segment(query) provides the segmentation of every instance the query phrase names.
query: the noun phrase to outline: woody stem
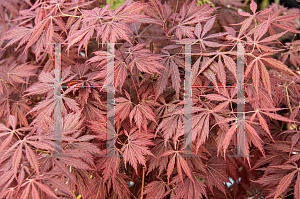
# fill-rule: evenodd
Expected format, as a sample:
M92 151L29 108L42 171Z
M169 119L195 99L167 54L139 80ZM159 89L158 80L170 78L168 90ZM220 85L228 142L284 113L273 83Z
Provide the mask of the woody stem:
M143 167L143 171L142 182L141 195L141 199L143 199L143 192L144 186L145 172L145 167Z

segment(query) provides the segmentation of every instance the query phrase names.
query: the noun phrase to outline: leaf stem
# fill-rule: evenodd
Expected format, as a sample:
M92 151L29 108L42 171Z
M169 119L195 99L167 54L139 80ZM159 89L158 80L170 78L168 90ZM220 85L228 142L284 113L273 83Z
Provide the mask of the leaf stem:
M13 133L17 136L19 140L22 140L19 136L15 130L13 130Z
M144 187L145 173L145 168L143 165L143 171L142 182L141 195L141 199L143 199L143 191Z
M32 150L36 150L36 151L44 153L49 154L49 152L38 149L33 147L29 146Z
M61 11L59 4L57 4L57 6L59 10L59 11L63 16L74 17L80 17L82 16L78 16L65 14ZM79 9L78 6L77 8ZM79 11L82 13L80 10ZM55 17L55 16L54 15L54 17Z
M287 85L285 88L287 96L287 103L291 113L292 111L292 109L291 109L289 97L288 90L287 88L289 87Z

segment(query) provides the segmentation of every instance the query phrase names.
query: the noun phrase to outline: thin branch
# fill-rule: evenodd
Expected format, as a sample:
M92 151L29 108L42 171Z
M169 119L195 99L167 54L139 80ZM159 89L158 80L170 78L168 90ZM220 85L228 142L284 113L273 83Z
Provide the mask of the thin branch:
M143 171L142 182L141 195L141 199L143 199L143 193L144 187L145 173L145 167L143 167Z

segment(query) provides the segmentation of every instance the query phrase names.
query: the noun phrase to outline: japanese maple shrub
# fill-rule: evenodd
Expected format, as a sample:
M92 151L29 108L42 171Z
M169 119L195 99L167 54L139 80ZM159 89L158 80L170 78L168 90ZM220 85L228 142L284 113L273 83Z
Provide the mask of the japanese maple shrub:
M158 0L140 1L129 0L116 7L103 1L65 0L0 0L0 95L0 198L12 199L67 198L99 199L134 198L160 199L165 198L184 198L188 199L205 198L283 198L290 195L300 199L300 113L300 60L299 22L300 12L298 8L288 9L275 3L261 11L253 0L227 0L193 1L171 0L163 3ZM238 48L241 44L243 48L245 119L244 124L245 140L237 139L237 70ZM186 80L186 50L191 45L192 110L190 131L185 132ZM114 69L115 101L113 110L107 110L107 84L108 56L113 57ZM62 123L62 156L55 156L55 124L59 119ZM61 43L61 57L62 77L55 80L55 43ZM107 127L115 130L115 154L107 154ZM54 88L61 88L62 112L61 118L54 117L54 109L57 105L54 96ZM108 112L114 110L114 127L107 119ZM244 156L236 155L239 146L245 146ZM186 144L192 145L192 156L186 153ZM107 50L108 43L114 44L114 51Z

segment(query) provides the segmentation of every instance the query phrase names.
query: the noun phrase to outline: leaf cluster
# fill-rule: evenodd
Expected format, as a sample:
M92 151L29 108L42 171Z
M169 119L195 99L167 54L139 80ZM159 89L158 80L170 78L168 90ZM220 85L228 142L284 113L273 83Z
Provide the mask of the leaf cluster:
M0 198L34 198L82 198L86 199L147 198L163 199L218 198L278 198L293 194L295 199L300 197L300 113L300 43L297 37L299 25L300 9L288 9L275 3L263 10L258 10L255 1L229 0L193 1L138 1L128 0L116 6L102 1L62 0L13 0L0 2ZM114 74L114 108L108 110L107 94L110 74ZM61 43L61 77L57 77L55 65L54 43ZM187 57L185 53L190 44L191 50L191 73L187 74ZM244 93L242 97L236 86L241 76ZM240 126L244 126L244 140L236 134ZM242 60L244 75L237 70ZM186 81L193 85L188 95ZM245 156L231 156L242 150ZM243 125L237 118L244 113ZM57 138L57 125L60 126L60 139ZM114 140L113 145L108 147L110 137ZM244 109L242 113L238 108L242 102ZM108 118L114 114L114 123ZM108 43L113 44L113 49L108 48ZM190 113L186 113L187 107L191 107ZM114 68L109 64L114 61Z

